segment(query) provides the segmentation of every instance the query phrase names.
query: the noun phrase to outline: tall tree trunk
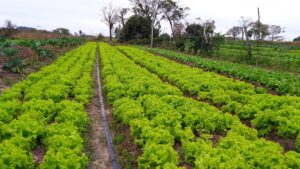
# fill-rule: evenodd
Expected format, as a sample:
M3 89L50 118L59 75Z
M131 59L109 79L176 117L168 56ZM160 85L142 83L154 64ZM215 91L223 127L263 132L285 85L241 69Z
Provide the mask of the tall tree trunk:
M110 41L112 41L112 26L109 26L109 31Z
M247 34L247 30L246 26L243 27L244 31L244 32L246 39L247 44L248 56L249 60L252 56L251 45L251 44L250 40Z
M242 42L244 39L244 28L242 28Z
M125 20L123 14L121 17L122 26L123 28L125 24Z
M172 21L170 20L168 20L169 22L172 33L172 38L175 38L175 35Z
M150 47L153 48L153 44L154 32L154 22L152 18L151 23L151 33L150 37L151 41Z

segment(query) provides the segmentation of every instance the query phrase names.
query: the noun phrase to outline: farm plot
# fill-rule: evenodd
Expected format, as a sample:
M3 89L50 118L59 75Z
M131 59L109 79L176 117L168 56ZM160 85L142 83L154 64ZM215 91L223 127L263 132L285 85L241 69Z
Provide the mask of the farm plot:
M246 65L235 63L223 61L219 61L207 59L197 56L193 56L179 53L167 50L155 48L148 48L139 46L138 48L165 56L165 57L179 61L185 63L191 63L200 68L206 69L209 71L213 71L219 73L224 73L240 79L241 80L247 80L253 82L255 82L260 85L263 85L269 89L274 90L281 94L287 94L300 96L300 77L290 73L282 72L272 72L264 69Z
M139 57L147 63L162 67L170 65L166 61L133 48L122 47L118 48L133 57L134 61L128 58L115 48L101 42L100 47L102 75L104 82L104 90L109 101L114 106L114 117L130 127L131 133L135 143L143 150L143 154L138 158L138 168L145 168L225 168L298 168L300 164L300 157L298 153L291 151L285 153L282 147L278 144L258 137L257 130L249 127L241 123L238 117L229 113L224 113L209 104L185 97L183 93L177 88L163 82L158 76L135 64ZM169 71L173 78L186 83L185 88L188 89L192 88L196 89L200 82L196 80L197 84L192 84L188 81L193 81L192 76L169 70L160 70L165 73ZM238 85L233 85L238 89L247 90L253 89L251 86L240 82ZM191 75L202 73L197 69L188 70ZM171 65L178 70L185 70L188 68ZM156 73L160 76L168 77L167 74L162 74ZM161 60L165 62L157 62L154 59ZM140 65L145 62L139 61ZM153 67L151 70L156 71ZM197 94L197 90L193 92ZM181 90L183 89L178 85Z
M0 164L1 168L24 168L28 169L33 168L85 168L88 162L88 158L84 151L84 139L80 134L85 131L89 121L88 116L84 109L84 105L89 104L92 97L92 75L94 64L96 47L96 43L89 43L74 50L59 58L52 64L44 68L40 71L29 75L26 79L16 84L9 89L4 90L0 96L0 129L1 127L0 137L1 141L0 146Z
M274 132L280 137L287 138L294 138L298 136L300 131L300 98L295 96L278 96L269 94L260 88L257 88L252 85L216 74L211 72L204 72L203 70L196 68L191 68L185 65L179 64L170 60L158 57L150 53L135 48L127 47L117 47L125 53L137 63L145 67L159 75L162 78L168 81L181 89L182 91L187 93L192 96L196 96L200 100L207 100L219 108L224 112L235 114L244 120L251 120L251 124L258 130L260 136Z

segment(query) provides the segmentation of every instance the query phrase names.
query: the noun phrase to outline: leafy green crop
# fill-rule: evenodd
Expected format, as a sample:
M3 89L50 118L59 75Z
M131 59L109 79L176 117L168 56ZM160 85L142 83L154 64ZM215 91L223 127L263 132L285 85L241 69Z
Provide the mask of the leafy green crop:
M198 99L211 101L214 105L220 107L224 112L237 114L242 119L248 119L252 120L252 125L259 130L259 135L265 135L273 130L276 131L278 136L285 138L292 138L297 136L300 131L300 109L300 98L296 96L278 96L265 93L263 91L255 89L253 85L217 74L212 72L205 72L201 69L188 67L188 66L176 63L167 59L158 57L148 52L136 48L121 46L118 48L129 56L132 60L153 72L181 89L184 93L188 93L192 96L198 96ZM225 126L231 123L225 118L212 117L218 121L215 123ZM215 131L215 125L210 126L206 125L204 121L199 124L205 124L208 130Z
M46 148L46 154L42 162L38 168L85 168L88 162L87 154L85 154L84 141L81 133L85 131L89 121L88 116L84 109L84 105L88 104L91 100L93 96L92 89L92 78L96 48L96 43L89 43L79 48L74 50L59 58L52 64L43 68L38 72L31 74L24 80L16 84L12 88L4 90L0 96L0 166L6 168L35 168L36 167L31 153L33 149L42 143Z
M182 93L176 88L160 80L156 74L151 73L144 68L139 66L116 49L104 43L100 43L101 64L101 68L105 91L109 98L110 103L115 107L113 114L117 119L130 127L130 132L135 144L141 147L143 152L138 161L139 168L178 168L179 160L179 154L176 148L181 147L185 162L190 164L196 168L277 168L297 168L299 154L293 151L283 154L283 148L278 144L258 137L258 131L254 128L250 128L243 124L237 116L229 113L224 113L209 104L184 97ZM187 70L185 67L164 62L158 62L159 58L148 55L143 56L143 53L134 49L122 47L122 51L137 57L133 60L140 60L143 66L156 73L162 78L168 80L172 79L172 83L183 86L182 91L198 94L199 89L203 89L203 96L212 98L216 98L217 104L232 103L223 110L232 110L237 108L241 109L244 103L247 103L249 96L257 94L253 86L240 82L216 76L214 74L206 73L198 69L188 69L189 74L181 74L180 71ZM213 145L212 138L216 135L222 135L218 144ZM210 79L194 79L194 75L200 75L204 74ZM278 104L275 100L269 107L262 103L261 108L267 108L276 106ZM248 108L243 111L249 111L251 116L256 116L251 113L252 109ZM222 80L222 84L212 84L218 80ZM220 90L221 87L230 89L227 95L227 90ZM224 94L225 99L219 96L218 93ZM235 102L227 99L234 99Z
M168 58L173 59L186 63L193 63L196 67L207 69L207 70L219 73L225 73L232 76L236 77L242 80L247 80L252 81L265 86L270 89L274 89L281 94L287 94L296 95L300 96L300 78L292 74L283 72L273 72L263 69L250 66L244 65L223 61L216 61L196 56L192 56L161 49L152 49L138 46L140 48L152 52L160 54Z

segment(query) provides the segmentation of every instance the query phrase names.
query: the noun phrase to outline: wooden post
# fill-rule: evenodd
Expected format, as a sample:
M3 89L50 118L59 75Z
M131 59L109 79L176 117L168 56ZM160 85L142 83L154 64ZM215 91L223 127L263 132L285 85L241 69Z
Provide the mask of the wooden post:
M258 32L259 30L258 34L257 49L257 56L254 58L256 58L256 67L258 63L257 62L258 62L257 58L259 57L260 43L262 35L261 34L261 28L260 15L260 11L258 6L257 10L258 14Z

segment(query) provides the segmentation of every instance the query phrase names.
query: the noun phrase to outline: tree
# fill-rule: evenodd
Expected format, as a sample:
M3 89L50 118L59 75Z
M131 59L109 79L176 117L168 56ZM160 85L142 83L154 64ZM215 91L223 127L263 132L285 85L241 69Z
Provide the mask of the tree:
M4 23L4 25L2 29L1 28L0 36L6 37L10 37L15 31L17 26L14 24L13 24L11 20L6 20Z
M129 11L131 9L127 8L122 8L119 12L119 20L122 26L123 27L124 27L126 20L125 16Z
M271 41L277 40L282 38L280 37L282 36L278 36L279 34L284 32L284 28L280 27L282 26L276 25L271 25L269 26L269 30L271 37Z
M293 38L293 42L300 42L300 36L296 37L294 40Z
M191 24L186 27L186 34L189 38L189 43L193 49L194 53L196 53L199 49L207 53L207 54L211 54L216 47L217 49L217 46L222 38L217 33L216 37L214 34L215 26L215 22L212 20L208 20L201 22L201 20L199 18L200 23L195 23Z
M53 29L53 33L62 34L60 35L69 36L70 35L70 31L68 29L64 28L58 28L54 30Z
M242 30L243 28L239 26L235 26L231 28L230 28L227 33L227 34L232 36L234 40L235 39L236 39L237 36L242 33Z
M269 35L270 35L269 29L269 25L261 23L260 21L255 21L257 22L252 22L250 25L251 29L250 27L250 31L254 34L253 35L256 40L262 40Z
M169 22L172 33L172 36L175 37L174 25L180 21L180 20L185 18L187 16L186 12L190 9L188 8L184 8L179 6L178 3L172 0L166 0L162 2L162 12L163 14L162 19L165 19Z
M179 22L178 23L174 23L173 28L174 33L173 37L177 38L175 37L182 37L180 36L184 33L185 25Z
M79 30L79 36L82 36L83 34L82 30Z
M113 8L111 3L110 2L109 7L106 7L102 8L102 12L103 16L102 21L109 27L109 31L110 41L112 41L112 31L114 27L114 25L118 22L119 18L118 12L119 14L119 9L117 8Z
M192 23L194 24L190 24L186 27L185 31L186 33L189 37L200 36L203 31L202 29L203 29L201 25L200 24Z
M250 18L247 19L243 17L241 17L240 23L243 29L244 37L245 35L247 45L248 57L251 58L252 56L252 52L250 38L250 34L249 34L250 32L248 30L251 24L252 23Z
M150 19L151 23L150 26L151 30L150 37L151 40L150 47L153 48L154 29L154 27L160 20L159 16L162 14L162 6L163 0L130 0L134 7L133 6L133 10L136 15L140 15L145 17L146 19Z
M149 36L151 32L151 27L150 29L151 22L150 20L138 15L132 15L125 24L120 33L120 37L119 39L123 41L127 41L137 39L144 39L149 38ZM154 32L154 37L157 37L159 33L160 32L156 29Z

